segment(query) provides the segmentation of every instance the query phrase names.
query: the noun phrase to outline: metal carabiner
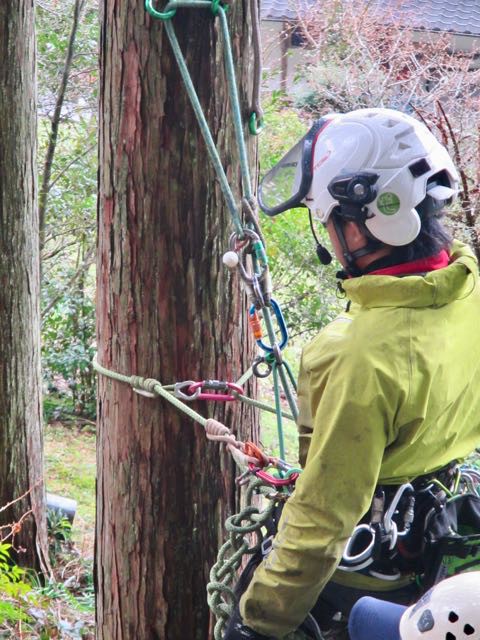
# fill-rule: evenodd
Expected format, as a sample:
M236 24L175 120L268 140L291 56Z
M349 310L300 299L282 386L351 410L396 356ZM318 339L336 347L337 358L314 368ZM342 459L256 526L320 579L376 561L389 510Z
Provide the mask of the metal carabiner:
M395 547L399 534L397 523L392 519L396 511L401 498L406 491L414 492L413 486L409 483L405 483L400 486L392 499L383 519L383 525L386 536L390 538L390 543L389 547L391 551ZM409 533L407 529L403 534Z
M188 401L192 401L198 399L201 389L199 388L195 390L192 394L183 393L183 389L188 389L194 385L195 381L190 380L182 382L175 383L174 388L174 396L188 402Z
M262 242L258 234L250 229L247 228L243 229L244 235L247 239L239 239L237 233L231 234L229 241L229 248L238 254L245 251L250 246L262 269L259 273L250 276L247 271L240 256L238 266L242 280L248 284L253 285L253 276L261 277L268 267L268 263L266 253Z
M272 298L270 301L270 305L277 320L281 335L281 340L278 344L278 349L283 350L288 342L288 330L280 307L276 301ZM256 340L257 345L267 353L275 353L274 345L270 346L266 345L261 338ZM252 305L249 312L251 316L254 314L256 309L255 305Z
M196 399L201 400L207 400L225 402L234 401L238 399L238 395L243 395L244 392L242 387L233 383L215 380L204 380L204 381L193 383L188 389L189 393L194 394ZM217 393L220 391L226 391L228 390L234 391L237 395L235 395L224 393ZM212 393L204 393L202 389L209 389L215 391Z
M371 558L375 544L376 538L376 530L367 524L361 524L356 526L352 534L348 540L342 555L342 561L349 565L357 565ZM359 542L361 542L360 549L358 552Z

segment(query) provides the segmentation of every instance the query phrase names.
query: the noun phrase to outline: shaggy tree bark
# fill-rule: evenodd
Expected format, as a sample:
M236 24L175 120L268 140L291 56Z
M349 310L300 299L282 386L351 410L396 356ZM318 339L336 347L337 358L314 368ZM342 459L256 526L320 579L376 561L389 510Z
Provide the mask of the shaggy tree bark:
M36 124L34 9L34 0L8 0L0 4L0 300L0 508L31 489L30 493L0 514L0 526L20 521L26 513L33 512L23 519L20 531L15 535L14 544L16 548L25 547L25 552L18 554L18 562L44 571L48 564L45 502L44 498L40 355L39 286L39 251L38 216L36 206ZM1 534L9 533L6 527Z
M221 269L221 253L228 248L229 218L161 22L150 19L137 0L104 0L101 45L99 246L98 263L98 362L119 372L156 378L164 382L213 378L235 381L249 364L244 306L237 279ZM203 429L161 400L140 397L123 384L99 378L99 421L96 572L99 640L207 639L211 630L205 590L209 571L223 535L222 522L234 500L233 463L217 446L206 441ZM238 188L239 172L222 66L222 49L214 19L208 10L178 10L173 22L233 185ZM249 81L249 26L245 2L235 2L229 12L238 74L243 88ZM243 405L209 408L243 438L253 425L252 414ZM205 405L195 404L195 408L205 412Z

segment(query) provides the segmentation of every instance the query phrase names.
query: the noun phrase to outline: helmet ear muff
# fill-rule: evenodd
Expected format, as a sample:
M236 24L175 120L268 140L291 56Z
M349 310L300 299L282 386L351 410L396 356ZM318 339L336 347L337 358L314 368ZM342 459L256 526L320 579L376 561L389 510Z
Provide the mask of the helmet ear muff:
M449 179L445 172L440 172L429 179L426 189L426 195L423 201L417 205L416 210L422 218L433 217L437 215L443 208L451 203L456 191L451 188Z

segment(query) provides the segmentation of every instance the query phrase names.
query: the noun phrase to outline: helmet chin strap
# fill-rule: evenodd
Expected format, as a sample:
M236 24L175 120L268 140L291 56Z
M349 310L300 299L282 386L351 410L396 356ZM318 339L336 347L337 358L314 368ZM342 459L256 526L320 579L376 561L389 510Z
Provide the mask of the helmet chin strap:
M344 215L342 211L344 207L340 205L338 213L334 211L331 215L335 231L341 246L343 256L346 262L344 269L348 276L357 277L366 273L366 271L360 268L357 263L358 258L377 252L384 244L373 238L366 227L362 218L364 214L357 210L356 215L352 215L352 209L350 205ZM346 220L352 220L358 224L361 228L367 241L365 246L356 250L352 251L348 247L343 228L343 222Z

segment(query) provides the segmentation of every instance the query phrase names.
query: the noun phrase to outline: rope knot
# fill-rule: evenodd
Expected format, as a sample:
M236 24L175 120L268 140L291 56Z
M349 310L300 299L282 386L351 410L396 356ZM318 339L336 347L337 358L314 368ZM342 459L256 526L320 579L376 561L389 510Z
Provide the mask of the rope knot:
M148 378L143 380L143 385L142 385L145 390L151 393L155 393L155 390L156 386L160 384L158 380L150 378Z

